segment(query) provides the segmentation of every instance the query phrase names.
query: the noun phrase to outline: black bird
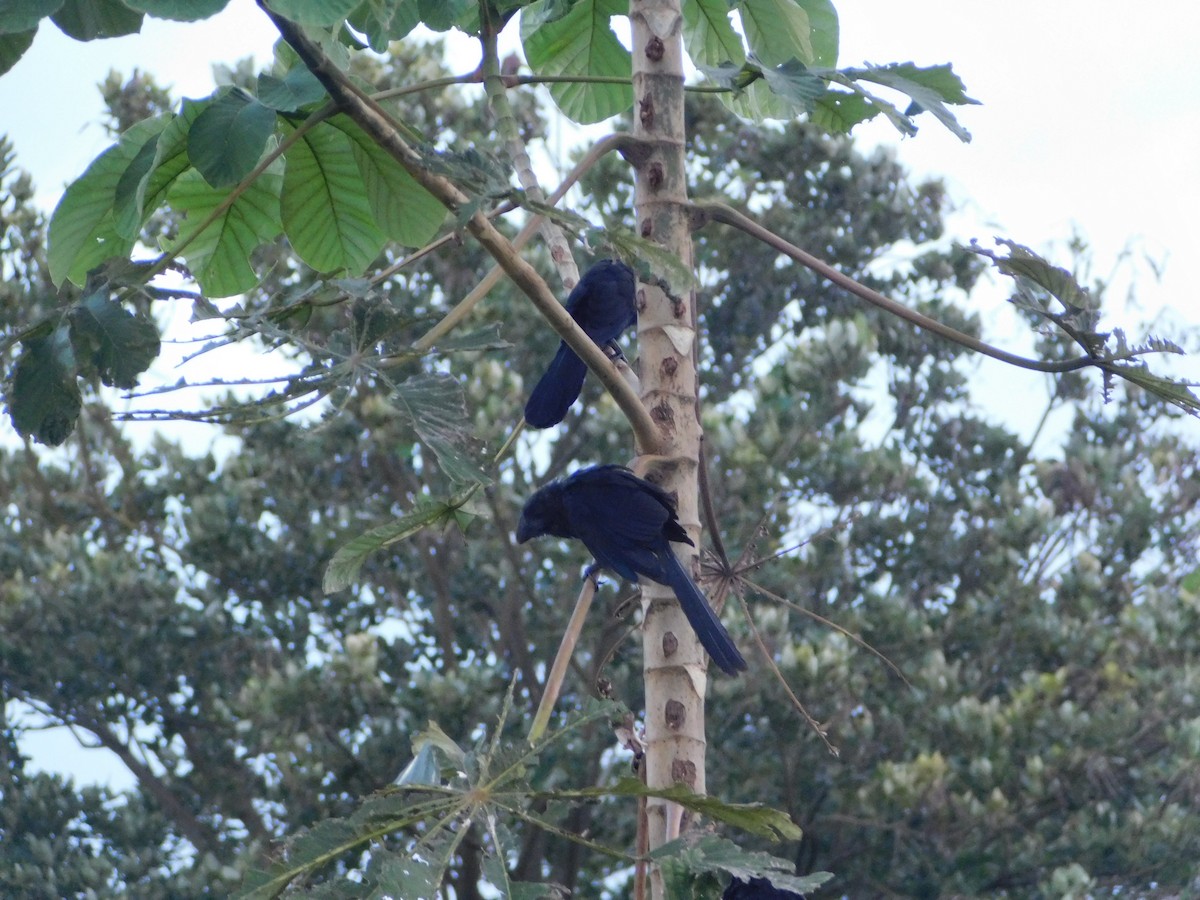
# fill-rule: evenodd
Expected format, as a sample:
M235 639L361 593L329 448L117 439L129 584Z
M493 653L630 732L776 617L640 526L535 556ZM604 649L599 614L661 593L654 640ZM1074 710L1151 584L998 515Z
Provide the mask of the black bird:
M774 887L769 880L762 878L753 878L747 882L735 877L722 895L722 900L802 900L802 895L794 892Z
M641 575L673 589L688 620L708 654L722 671L732 675L746 668L746 662L705 597L686 572L671 549L671 541L693 544L678 520L674 502L664 490L616 464L585 468L539 489L525 504L516 533L519 544L542 535L580 539L600 565L635 583Z
M619 261L605 259L597 262L587 271L568 296L566 310L594 342L602 347L614 341L627 328L636 323L635 288L635 275L630 267ZM526 422L534 428L548 428L562 421L570 407L579 396L587 370L585 364L565 342L561 342L557 353L529 397L524 414Z

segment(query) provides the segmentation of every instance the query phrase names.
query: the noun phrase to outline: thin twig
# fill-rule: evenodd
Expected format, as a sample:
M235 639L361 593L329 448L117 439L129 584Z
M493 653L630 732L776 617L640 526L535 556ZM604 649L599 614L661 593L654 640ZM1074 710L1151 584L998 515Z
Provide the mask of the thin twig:
M566 671L577 644L597 588L598 571L593 570L588 572L549 673L539 706L529 732L528 739L531 744L536 743L544 733L560 693Z
M836 758L840 756L839 750L830 742L827 733L807 710L788 684L786 678L775 662L764 642L744 597L739 593L738 598L756 643L760 650L763 657L794 706L801 714L812 729L823 742L831 754Z

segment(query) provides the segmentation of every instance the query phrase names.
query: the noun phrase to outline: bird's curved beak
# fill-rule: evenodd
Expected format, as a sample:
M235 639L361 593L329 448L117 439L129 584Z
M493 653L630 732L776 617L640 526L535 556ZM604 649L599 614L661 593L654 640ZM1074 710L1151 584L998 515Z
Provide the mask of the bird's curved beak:
M518 544L522 544L536 536L535 526L522 513L516 532L516 539Z

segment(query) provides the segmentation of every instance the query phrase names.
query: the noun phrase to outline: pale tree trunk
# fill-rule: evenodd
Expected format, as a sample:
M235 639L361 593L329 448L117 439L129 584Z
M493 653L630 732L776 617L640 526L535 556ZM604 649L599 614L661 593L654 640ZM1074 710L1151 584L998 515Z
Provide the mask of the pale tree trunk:
M679 0L631 0L634 107L634 135L642 140L647 151L636 168L636 207L638 234L662 246L691 271L693 254L686 204L682 18ZM646 775L648 786L660 788L682 783L699 793L705 793L705 736L704 705L706 656L669 588L643 580L646 713ZM643 403L662 432L661 458L649 467L649 476L677 495L680 520L698 547L700 538L697 479L700 438L697 403L694 293L674 298L656 286L640 286L638 342ZM678 806L653 800L648 805L649 845L652 850L678 835L683 826ZM662 897L661 879L651 874L654 897ZM690 550L683 564L695 568L696 552Z

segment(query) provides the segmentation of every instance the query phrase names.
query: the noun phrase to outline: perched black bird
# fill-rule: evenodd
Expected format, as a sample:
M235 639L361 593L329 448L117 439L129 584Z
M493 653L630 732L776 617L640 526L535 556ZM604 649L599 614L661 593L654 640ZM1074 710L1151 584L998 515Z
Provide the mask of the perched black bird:
M627 328L636 323L635 288L635 275L630 267L619 261L605 259L597 262L587 271L568 296L566 309L593 341L602 347L616 339ZM580 393L587 370L584 363L566 343L562 341L555 356L530 396L525 408L525 421L534 428L546 428L560 423Z
M543 535L580 539L600 565L635 583L641 575L672 588L701 643L720 669L731 675L745 669L747 664L706 598L686 572L671 549L671 541L693 544L677 518L674 501L660 487L640 478L623 466L605 465L581 469L570 476L542 487L527 501L517 529L518 543Z
M803 900L802 895L786 890L774 887L766 878L754 878L747 882L735 877L722 895L722 900Z

